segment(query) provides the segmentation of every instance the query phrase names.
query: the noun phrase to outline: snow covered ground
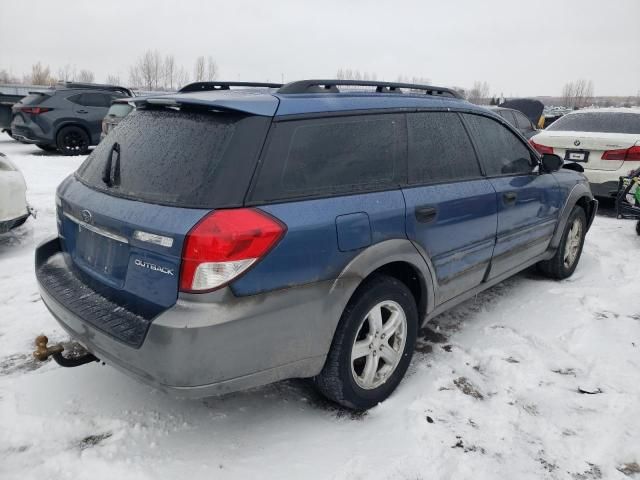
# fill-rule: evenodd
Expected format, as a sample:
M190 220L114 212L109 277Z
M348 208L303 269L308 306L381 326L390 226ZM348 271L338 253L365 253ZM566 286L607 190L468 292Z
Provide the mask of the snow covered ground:
M527 479L550 478L587 479L640 477L640 241L631 222L598 216L589 234L581 262L573 278L556 283L526 271L436 319L429 329L424 330L408 375L391 398L362 416L339 410L318 397L303 381L289 381L229 396L198 401L176 400L141 384L107 366L92 365L66 370L51 362L41 366L30 358L34 336L46 332L54 342L66 338L39 299L32 266L34 245L55 231L54 196L55 186L83 160L51 155L0 135L0 151L10 155L26 176L29 202L38 210L38 218L0 238L0 479L164 479L187 478L396 479L475 478Z

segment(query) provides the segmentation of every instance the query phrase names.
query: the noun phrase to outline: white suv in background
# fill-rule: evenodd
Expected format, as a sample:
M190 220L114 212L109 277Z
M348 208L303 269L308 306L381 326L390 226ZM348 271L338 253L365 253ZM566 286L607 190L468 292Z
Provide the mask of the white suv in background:
M552 153L561 157L566 161L578 162L582 164L594 195L603 197L615 195L619 178L640 167L640 108L603 108L575 111L564 116L531 139L531 143L541 154Z

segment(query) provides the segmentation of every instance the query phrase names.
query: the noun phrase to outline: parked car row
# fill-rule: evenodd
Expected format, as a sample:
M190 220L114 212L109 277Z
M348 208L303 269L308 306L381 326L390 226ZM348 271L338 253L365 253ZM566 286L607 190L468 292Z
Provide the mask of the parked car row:
M578 162L583 166L585 174L590 182L592 190L596 196L613 197L617 194L619 178L640 167L640 109L626 108L602 108L574 111L563 116L531 139L532 144L541 154L556 154L568 162Z
M86 154L90 146L98 144L100 140L103 120L114 100L124 97L131 97L133 92L123 87L93 84L67 83L46 91L32 92L12 107L13 117L11 124L12 137L20 141L33 144L46 151L58 151L66 155Z
M368 409L389 396L399 384L411 360L418 329L435 316L533 264L549 278L562 279L573 275L598 204L581 172L561 168L564 160L553 154L538 154L516 128L495 112L470 104L451 89L434 86L340 80L305 80L282 85L258 85L238 91L233 84L202 84L175 94L145 97L97 146L82 165L59 186L56 197L57 235L36 248L36 274L44 303L64 329L87 350L84 357L62 360L61 345L47 349L46 338L37 340L41 359L51 354L64 365L101 360L155 386L181 396L200 397L234 391L293 377L310 378L324 396L351 409Z

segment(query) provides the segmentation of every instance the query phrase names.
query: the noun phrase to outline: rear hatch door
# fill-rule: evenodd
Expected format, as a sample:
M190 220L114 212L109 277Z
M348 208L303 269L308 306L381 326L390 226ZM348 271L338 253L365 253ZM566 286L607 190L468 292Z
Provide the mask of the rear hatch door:
M138 109L126 117L115 131L100 143L77 172L59 187L58 217L63 246L75 265L88 279L94 288L105 291L121 305L142 304L159 311L174 304L178 294L181 252L185 236L202 217L216 208L229 208L241 206L270 121L269 117L258 117L235 112L191 111L179 108Z

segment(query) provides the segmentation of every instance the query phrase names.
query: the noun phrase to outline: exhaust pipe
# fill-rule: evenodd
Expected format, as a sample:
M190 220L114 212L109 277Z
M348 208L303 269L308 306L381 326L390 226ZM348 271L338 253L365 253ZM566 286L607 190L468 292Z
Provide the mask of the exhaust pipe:
M35 341L36 349L32 355L39 361L45 362L49 357L53 357L54 361L63 367L67 368L80 366L85 364L99 361L99 359L89 352L82 346L75 342L71 343L69 350L73 351L73 356L66 357L61 354L66 349L63 345L59 344L48 346L48 338L44 335L39 335Z

